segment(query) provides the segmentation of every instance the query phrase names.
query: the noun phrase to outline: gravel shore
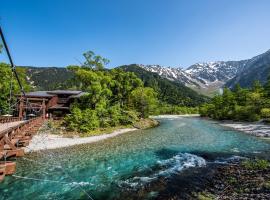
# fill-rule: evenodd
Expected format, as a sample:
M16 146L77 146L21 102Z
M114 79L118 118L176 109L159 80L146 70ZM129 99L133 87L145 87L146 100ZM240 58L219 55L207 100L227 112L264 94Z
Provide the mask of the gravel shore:
M113 133L99 135L95 136L87 137L80 138L82 137L70 138L64 137L60 135L56 135L52 134L51 135L49 131L42 131L38 134L33 137L28 147L25 148L25 153L29 153L42 150L53 149L72 146L81 144L97 142L103 140L122 134L132 131L138 130L135 128L123 128L125 129L121 129L111 132Z

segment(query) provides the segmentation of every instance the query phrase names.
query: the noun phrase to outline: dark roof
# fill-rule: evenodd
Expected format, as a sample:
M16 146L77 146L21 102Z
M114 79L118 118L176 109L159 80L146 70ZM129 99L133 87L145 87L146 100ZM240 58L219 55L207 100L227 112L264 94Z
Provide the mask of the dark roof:
M55 109L64 110L62 109L66 110L69 110L69 107L68 107L63 104L57 104L53 106L48 109Z
M73 95L68 98L79 98L84 95L89 94L86 92L80 92L79 94Z
M26 93L26 97L39 97L50 98L57 95L61 94L70 95L74 96L74 98L78 98L84 94L85 93L81 91L71 90L54 90L52 91L38 91L30 92ZM79 95L78 96L78 97L75 96Z
M69 90L54 90L52 91L47 91L47 93L52 94L60 94L75 95L79 94L83 91Z
M57 95L52 94L48 94L47 91L36 91L34 92L29 92L25 94L27 98L28 97L52 97Z

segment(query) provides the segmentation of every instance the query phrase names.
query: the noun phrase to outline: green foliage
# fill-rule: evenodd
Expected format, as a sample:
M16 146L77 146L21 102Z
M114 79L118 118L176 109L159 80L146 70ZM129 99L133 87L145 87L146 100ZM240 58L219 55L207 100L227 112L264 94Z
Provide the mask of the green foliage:
M10 88L12 97L11 100L11 104L14 104L16 97L13 95L20 94L20 89L17 81L12 74L11 66L5 63L0 63L0 75L1 79L0 84L0 115L7 114L10 110L10 114L12 114L10 109L9 111L10 99ZM16 69L17 72L21 82L26 92L27 91L31 88L29 86L26 82L26 74L25 69L19 68Z
M261 116L264 118L270 118L270 108L262 108L261 111Z
M83 67L97 70L103 70L105 65L106 65L110 62L109 60L98 55L94 55L96 54L92 51L87 51L89 52L85 52L83 55L85 59L85 61Z
M199 192L197 196L198 200L212 200L216 199L214 195L210 193L206 192L200 192L200 194Z
M199 112L199 108L197 107L192 107L180 106L172 105L161 103L157 106L154 114L156 115L163 114L175 114L179 115L188 114L198 114Z
M242 164L246 169L253 170L264 170L268 168L270 164L270 162L266 160L262 159L257 159L253 160L247 160L242 162Z
M157 93L152 89L154 88L144 87L138 87L131 92L131 101L134 107L137 111L141 113L140 117L145 118L149 117L149 115L153 113L155 108L157 104L157 98L156 100Z
M157 94L157 97L160 102L163 102L171 105L180 106L184 106L193 107L198 106L208 101L210 99L207 97L199 94L193 90L187 87L180 83L163 78L157 74L155 73L149 72L143 69L137 65L135 64L131 64L133 65L125 65L118 68L120 68L128 72L134 72L143 82L145 87L152 87Z
M250 121L259 121L262 117L266 119L270 117L270 104L267 89L268 82L265 87L262 87L258 81L255 81L251 89L243 89L238 85L232 91L225 87L223 94L215 96L210 102L201 106L199 110L201 116L208 117L215 119L222 120L227 120Z
M95 129L99 127L99 121L97 113L95 110L88 109L82 110L76 107L75 107L71 110L71 114L66 116L65 118L65 122L70 129L73 130L80 132L87 132L91 130Z
M97 56L92 52L88 52L83 55L86 59L85 63L82 67L76 66L70 66L67 68L75 74L74 81L76 81L77 87L78 88L88 93L81 97L79 101L74 105L70 115L65 118L65 122L69 129L81 132L88 132L95 129L100 128L116 127L117 126L133 124L134 122L138 121L139 117L147 117L152 111L154 106L157 101L156 94L152 88L144 88L141 80L132 72L125 72L121 69L105 70L101 70L106 60L104 60Z

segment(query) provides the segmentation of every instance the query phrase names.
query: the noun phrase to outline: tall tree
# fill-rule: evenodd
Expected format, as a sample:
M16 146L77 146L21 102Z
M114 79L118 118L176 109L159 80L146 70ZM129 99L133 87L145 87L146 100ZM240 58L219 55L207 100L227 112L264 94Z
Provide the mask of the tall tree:
M0 114L6 114L10 111L10 103L15 101L15 97L13 96L20 93L20 89L17 80L16 81L14 77L13 79L11 68L9 64L4 63L0 63L0 75L1 79L0 84ZM26 81L26 74L25 69L21 68L20 69L16 69L19 77L23 86L27 92L30 88ZM12 95L10 100L10 91Z
M103 56L97 55L92 51L88 51L84 53L83 54L83 55L85 59L85 61L83 67L97 70L103 70L106 65L110 62L108 59L101 57Z
M152 88L146 87L147 88L141 87L139 87L137 88L131 92L131 95L132 101L136 110L140 113L142 118L147 118L154 110L157 103L157 94Z

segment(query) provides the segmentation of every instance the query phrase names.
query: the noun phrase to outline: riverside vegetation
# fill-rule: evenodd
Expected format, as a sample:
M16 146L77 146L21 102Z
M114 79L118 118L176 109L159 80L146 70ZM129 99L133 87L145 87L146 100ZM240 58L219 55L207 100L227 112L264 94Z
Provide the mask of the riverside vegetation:
M219 120L225 120L248 121L257 121L263 119L269 122L270 120L270 75L267 82L263 87L259 81L255 81L250 89L246 88L242 88L238 85L232 90L225 88L222 95L218 95L211 99L211 101L201 106L199 110L200 114L204 117L208 117Z
M89 51L83 54L85 61L81 66L68 66L69 77L61 85L62 88L49 88L52 89L74 89L83 91L87 93L72 105L71 113L65 117L63 123L69 131L83 133L80 135L85 135L85 133L102 133L107 130L113 130L118 127L120 128L132 126L144 128L158 125L152 120L146 120L150 115L165 114L191 114L198 113L198 106L207 99L188 89L184 92L190 96L183 98L179 98L184 95L180 92L176 92L177 86L163 79L153 79L151 83L149 79L149 75L144 79L148 81L143 81L133 72L127 71L121 67L109 70L104 67L108 64L109 60L97 55L93 51ZM15 79L11 81L12 73L10 65L1 62L0 73L3 81L0 84L0 109L1 115L10 113L11 115L9 94L11 88L14 95L20 93L18 85ZM17 70L24 87L26 91L40 89L40 87L32 87L31 83L27 82L27 69L20 66Z

